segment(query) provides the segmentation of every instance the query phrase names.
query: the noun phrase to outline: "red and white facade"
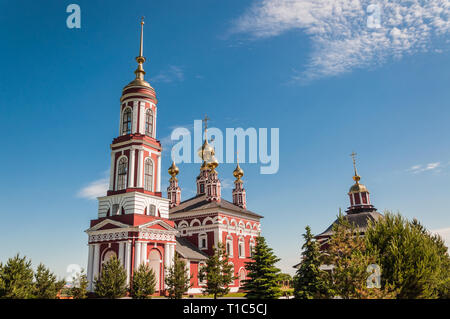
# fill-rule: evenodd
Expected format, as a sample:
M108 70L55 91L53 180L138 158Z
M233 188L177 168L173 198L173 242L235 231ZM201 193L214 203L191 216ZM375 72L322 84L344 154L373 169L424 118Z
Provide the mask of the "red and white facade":
M161 144L157 139L157 101L155 90L144 79L143 35L141 27L141 45L140 54L136 59L138 66L135 72L136 78L123 89L118 112L120 117L118 137L114 138L111 145L111 163L109 187L106 196L98 198L98 217L90 222L90 227L87 231L89 249L87 271L90 292L94 290L94 279L100 275L102 265L114 255L120 260L126 270L128 283L132 282L133 270L143 263L149 264L155 272L157 279L156 292L163 294L165 290L164 276L172 264L175 253L186 260L192 279L190 293L200 293L204 283L199 282L198 275L199 269L220 241L225 244L237 278L230 286L232 291L238 291L242 279L246 277L244 262L251 260L251 250L260 231L260 216L246 209L245 191L240 176L233 194L233 204L221 198L220 182L216 169L217 165L202 165L200 177L197 179L198 195L186 201L181 201L181 189L175 176L179 172L174 163L168 170L172 176L167 192L169 198L163 198L161 190Z

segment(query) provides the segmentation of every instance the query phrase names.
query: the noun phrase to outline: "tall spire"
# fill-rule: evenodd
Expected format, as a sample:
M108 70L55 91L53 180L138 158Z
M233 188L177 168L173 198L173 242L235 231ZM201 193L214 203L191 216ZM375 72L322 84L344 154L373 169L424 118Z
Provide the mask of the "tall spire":
M145 85L146 82L144 80L144 76L146 72L145 72L143 68L143 64L146 60L146 59L143 55L143 33L144 21L144 17L142 17L140 22L141 26L140 41L140 46L139 55L136 59L138 66L134 73L136 74L136 80L139 82L145 82L145 83L140 83ZM145 86L148 86L148 82L147 85Z

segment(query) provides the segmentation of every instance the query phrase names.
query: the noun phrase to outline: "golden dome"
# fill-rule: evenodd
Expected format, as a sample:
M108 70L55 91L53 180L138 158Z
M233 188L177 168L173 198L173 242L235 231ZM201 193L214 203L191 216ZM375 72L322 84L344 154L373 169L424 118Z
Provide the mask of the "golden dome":
M168 172L172 177L176 179L176 175L179 173L179 169L175 164L175 162L172 162L172 165L169 167Z
M244 176L244 172L241 167L240 169L240 167L238 163L237 166L235 170L233 172L233 176L238 180L239 180Z
M203 144L199 149L198 151L198 155L203 161L208 162L211 160L211 159L215 154L214 148L205 140Z
M213 171L215 171L215 169L219 164L219 163L215 156L213 154L211 158L211 159L207 164L208 168L212 170Z
M349 193L350 194L354 193L369 192L365 185L359 183L360 179L360 176L358 175L353 176L353 178L355 182L355 184L350 188Z

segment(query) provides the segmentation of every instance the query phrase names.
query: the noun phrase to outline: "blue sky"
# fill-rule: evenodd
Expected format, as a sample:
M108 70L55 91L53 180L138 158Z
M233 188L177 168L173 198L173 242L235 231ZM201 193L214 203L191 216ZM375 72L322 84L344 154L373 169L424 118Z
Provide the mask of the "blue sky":
M97 213L97 201L87 198L103 185L109 169L109 144L117 134L120 91L134 77L135 57L138 52L139 16L146 15L144 52L147 77L158 94L158 138L165 141L175 126L190 126L207 112L213 127L280 128L280 169L275 175L259 175L260 164L242 164L249 209L266 216L262 221L263 234L282 260L279 265L286 272L298 261L304 227L309 224L315 234L323 231L334 219L339 209L348 207L347 191L352 184L351 151L358 152L358 168L363 182L370 190L373 204L381 211L390 210L421 221L429 228L450 237L450 131L448 123L450 116L448 83L450 79L449 40L449 10L438 1L410 1L407 7L398 1L381 1L381 27L375 30L367 28L365 23L369 1L242 1L77 1L81 8L81 29L68 29L65 24L68 1L22 2L0 1L0 35L2 39L0 54L0 101L3 135L0 165L3 169L1 185L0 261L4 261L18 252L31 257L35 265L42 261L63 277L69 264L85 265L87 258L87 237L84 231ZM193 195L198 164L181 164L179 176L183 199ZM220 164L218 171L226 186L231 183L234 164ZM163 188L167 186L170 152L164 151ZM231 188L224 187L223 197L231 199Z

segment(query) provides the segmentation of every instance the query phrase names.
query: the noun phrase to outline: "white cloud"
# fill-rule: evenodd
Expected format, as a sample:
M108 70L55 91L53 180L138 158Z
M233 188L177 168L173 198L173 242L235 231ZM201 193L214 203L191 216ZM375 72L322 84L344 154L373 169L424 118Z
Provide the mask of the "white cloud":
M161 71L160 73L153 77L151 77L151 82L160 82L165 83L178 82L182 82L184 79L184 74L183 70L179 67L174 65L169 65L169 67L165 70Z
M420 51L434 51L430 45L436 38L447 34L450 29L449 17L450 13L450 5L448 0L412 0L408 1L396 0L265 0L255 2L251 8L234 22L232 33L247 33L257 38L262 38L276 36L291 30L300 30L311 37L313 48L309 61L300 73L293 76L293 80L298 80L305 83L317 78L345 73L357 68L369 67L383 63L389 58L400 58L406 54L410 54ZM376 17L379 10L379 26Z
M432 233L440 235L441 237L444 241L447 247L450 248L450 226L449 228L445 228L432 231Z
M109 186L109 178L104 178L93 181L89 184L81 189L78 193L77 196L83 198L94 200L98 197L101 196L105 196Z
M426 171L433 171L440 172L440 168L442 167L440 162L432 162L434 163L430 163L423 165L415 165L406 170L415 174L420 173Z

